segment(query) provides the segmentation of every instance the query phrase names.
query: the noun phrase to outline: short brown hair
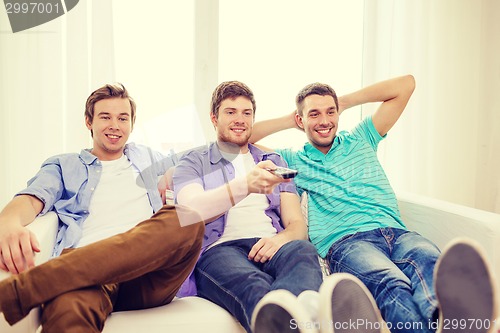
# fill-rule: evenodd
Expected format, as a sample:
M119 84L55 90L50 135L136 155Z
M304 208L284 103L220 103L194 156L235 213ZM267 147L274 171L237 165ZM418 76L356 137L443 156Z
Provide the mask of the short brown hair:
M338 99L336 93L333 88L326 84L315 82L317 83L312 83L306 86L300 90L296 97L296 104L297 112L299 116L303 116L303 102L305 98L311 95L332 96L335 102L337 108L338 110Z
M219 112L219 108L223 100L228 99L228 98L233 99L242 96L247 98L251 101L254 115L256 110L256 105L253 93L249 87L243 83L238 81L225 81L218 85L215 89L212 95L211 106L211 113L217 117Z
M114 84L107 84L91 93L86 102L85 111L85 117L91 124L94 116L94 108L96 103L101 100L113 98L126 98L129 100L131 108L131 123L133 127L135 121L136 115L136 103L130 95L124 85L120 83Z

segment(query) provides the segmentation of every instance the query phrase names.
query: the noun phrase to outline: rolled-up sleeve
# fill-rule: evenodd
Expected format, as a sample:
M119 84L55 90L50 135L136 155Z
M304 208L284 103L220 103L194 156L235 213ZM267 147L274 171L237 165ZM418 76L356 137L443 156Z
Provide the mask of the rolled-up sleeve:
M194 183L199 184L204 187L203 180L203 176L201 173L203 169L202 162L198 153L193 151L183 156L176 167L173 177L174 192L176 199L179 192L186 186Z
M39 215L42 215L53 209L54 205L62 196L64 189L64 185L61 174L61 168L57 161L50 158L49 160L45 161L39 171L33 178L28 181L28 186L23 190L17 193L16 196L21 195L30 195L34 196L43 202L44 206Z

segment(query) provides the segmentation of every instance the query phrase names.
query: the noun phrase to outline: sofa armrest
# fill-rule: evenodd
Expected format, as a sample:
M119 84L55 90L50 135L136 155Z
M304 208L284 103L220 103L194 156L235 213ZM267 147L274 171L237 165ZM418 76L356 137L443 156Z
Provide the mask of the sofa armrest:
M59 222L56 212L49 212L48 213L35 219L28 227L36 236L40 243L41 251L36 255L35 262L38 265L45 262L49 260L52 255L53 250L55 246L56 237L58 229Z
M465 237L473 239L482 245L491 264L498 288L500 286L500 214L496 214L416 194L403 192L398 192L398 202L403 220L409 229L418 232L423 236L431 240L441 249L449 242L453 239L459 237Z
M28 227L36 236L40 244L41 250L35 257L35 263L38 265L50 259L55 243L58 226L58 220L57 216L54 212L50 212L41 217L36 218ZM33 309L27 317L13 326L9 326L2 316L0 316L0 332L5 333L21 333L36 332L36 331L40 324L39 317L39 309ZM7 272L0 271L0 281L10 275Z

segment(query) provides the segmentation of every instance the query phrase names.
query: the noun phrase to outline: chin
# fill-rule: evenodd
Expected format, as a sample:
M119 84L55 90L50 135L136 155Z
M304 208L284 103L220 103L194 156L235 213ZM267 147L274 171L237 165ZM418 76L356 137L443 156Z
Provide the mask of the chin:
M230 142L239 146L243 146L249 143L248 142L249 137L242 138L240 137L238 138L232 138L232 140Z
M330 137L332 138L322 138L320 139L314 138L309 141L314 142L314 144L318 146L325 147L331 146L334 140L334 137Z

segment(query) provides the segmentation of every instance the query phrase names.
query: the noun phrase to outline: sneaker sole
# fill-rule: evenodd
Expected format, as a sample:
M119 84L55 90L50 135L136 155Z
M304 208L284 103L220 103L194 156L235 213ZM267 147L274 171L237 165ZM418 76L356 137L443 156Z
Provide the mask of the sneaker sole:
M371 333L379 333L383 332L384 323L381 316L374 299L370 292L360 280L351 274L343 273L334 273L325 279L320 289L320 304L319 315L321 327L321 333L352 333L356 332Z
M286 290L274 290L265 295L257 305L253 313L251 322L252 332L257 333L318 333L316 326L305 308L300 304L295 296L290 292Z
M466 239L456 239L445 248L436 265L434 276L436 296L440 305L439 327L437 332L451 332L484 333L493 331L494 321L496 312L495 297L495 287L491 270L487 262L485 254L480 245L474 241Z

